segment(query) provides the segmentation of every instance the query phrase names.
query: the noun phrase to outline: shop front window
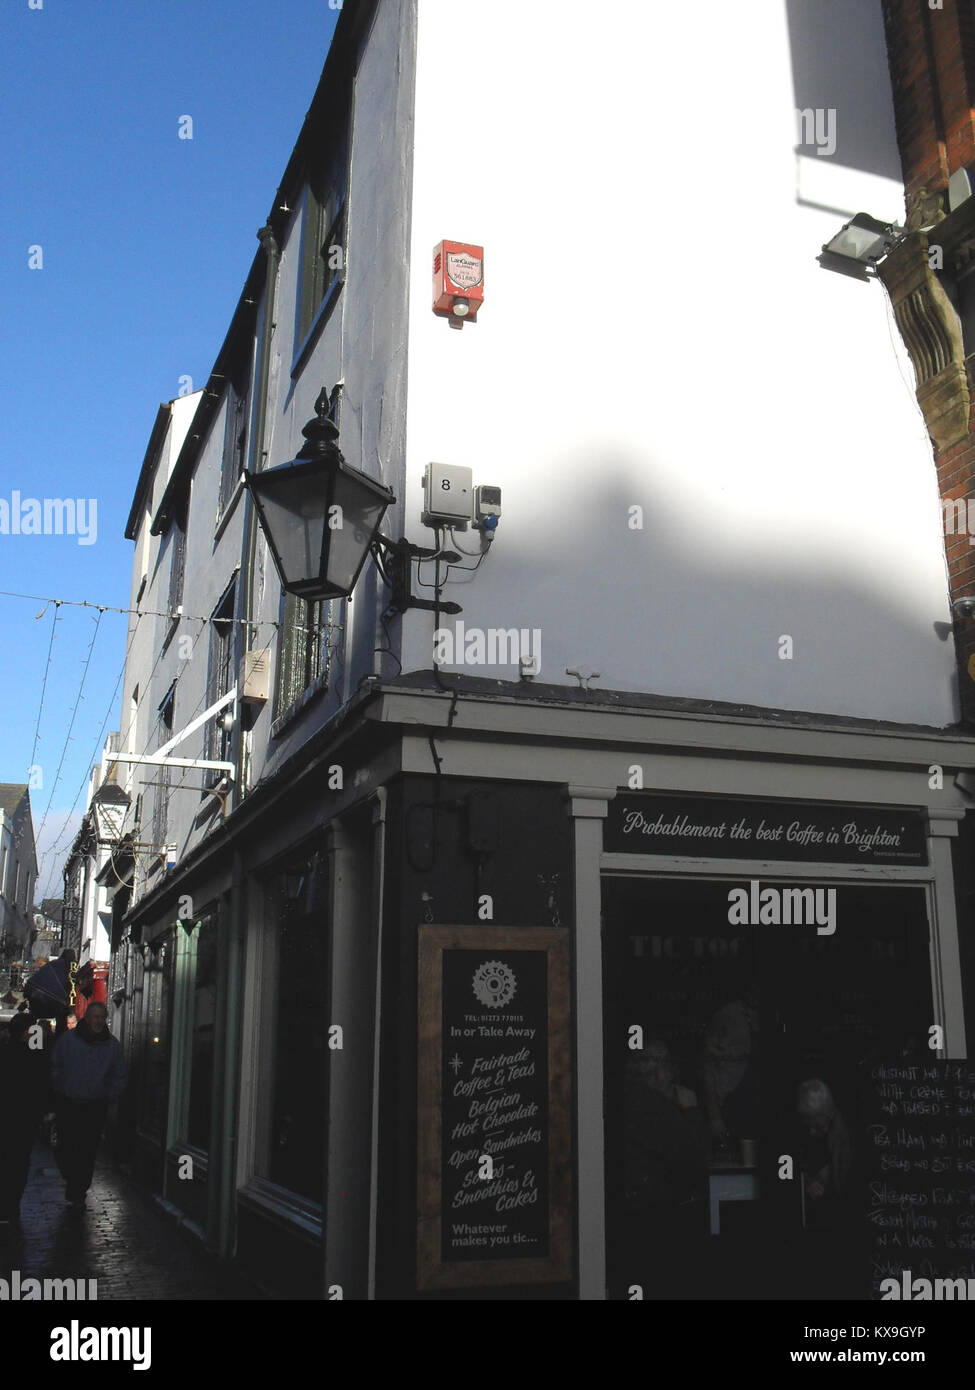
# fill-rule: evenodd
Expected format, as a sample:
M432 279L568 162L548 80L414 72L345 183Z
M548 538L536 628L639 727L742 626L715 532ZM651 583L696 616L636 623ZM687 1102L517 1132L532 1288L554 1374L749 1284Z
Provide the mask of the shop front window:
M259 1136L256 1175L318 1205L323 1204L326 1100L326 1059L329 1023L327 870L324 855L314 851L293 862L267 881L265 895L265 977L269 983L261 1019L263 1077L258 1105Z
M125 1043L128 1072L127 1092L129 1100L129 1111L133 1124L141 1122L141 1100L146 1059L147 1011L147 1000L149 980L146 971L147 954L136 943L130 943L126 983L128 998L126 1002L127 1022Z
M151 943L144 952L143 996L144 1006L144 1025L140 1087L140 1126L144 1132L160 1140L164 1138L167 1115L173 962L172 933L171 929Z
M212 915L204 918L198 927L192 1025L189 1102L186 1138L191 1144L207 1152L210 1143L211 1096L217 997L217 919Z
M733 895L754 892L748 881L618 878L604 884L604 977L607 1246L612 1291L640 1283L647 1298L866 1298L863 1084L876 1061L916 1055L932 1013L928 928L923 889L829 883L811 890L813 915L802 921L741 924Z

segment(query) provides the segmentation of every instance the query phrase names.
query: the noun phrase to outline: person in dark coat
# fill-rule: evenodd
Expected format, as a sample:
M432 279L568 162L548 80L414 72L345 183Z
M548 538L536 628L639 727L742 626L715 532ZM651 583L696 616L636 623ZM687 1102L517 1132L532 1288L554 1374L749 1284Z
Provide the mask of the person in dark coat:
M24 992L34 1015L40 1017L50 1017L56 1019L56 1033L61 1034L66 1026L66 1018L71 1005L72 969L75 964L75 952L67 947L56 960L50 961L35 972L26 983Z
M693 1092L677 1082L676 1069L666 1042L652 1040L628 1062L624 1093L623 1153L624 1217L621 1273L626 1270L625 1283L635 1280L645 1286L644 1297L681 1297L692 1279L697 1252L694 1244L706 1233L708 1164L710 1156L710 1134Z
M96 1001L89 1005L82 1020L75 1029L63 1033L55 1046L52 1057L52 1087L54 1091L58 1130L58 1160L66 1185L65 1197L69 1204L82 1205L93 1176L96 1155L110 1102L118 1099L124 1089L126 1072L121 1044L107 1029L107 1005Z
M797 1088L797 1111L804 1133L800 1154L800 1163L804 1178L807 1224L824 1229L841 1226L847 1213L852 1153L850 1135L829 1088L821 1079L806 1080Z
M41 1117L48 1108L49 1088L49 1053L46 1045L46 1027L27 1014L18 1014L11 1022L7 1038L0 1046L0 1096L3 1102L3 1130L0 1142L0 1223L9 1223L18 1219L20 1202L26 1185L32 1149Z

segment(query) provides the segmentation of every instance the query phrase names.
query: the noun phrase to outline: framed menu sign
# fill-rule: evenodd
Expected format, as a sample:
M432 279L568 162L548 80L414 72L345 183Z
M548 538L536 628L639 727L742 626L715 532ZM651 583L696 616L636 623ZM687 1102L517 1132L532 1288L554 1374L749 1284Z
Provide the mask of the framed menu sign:
M566 1281L571 1277L571 1160L569 1130L569 982L567 932L551 928L444 927L419 927L418 1059L418 1288L429 1289Z

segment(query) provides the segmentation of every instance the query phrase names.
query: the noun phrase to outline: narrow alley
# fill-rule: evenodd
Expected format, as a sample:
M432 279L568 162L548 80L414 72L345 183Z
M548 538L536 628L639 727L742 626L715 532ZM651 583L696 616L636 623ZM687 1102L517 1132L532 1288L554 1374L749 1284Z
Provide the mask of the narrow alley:
M112 1164L104 1146L84 1208L71 1207L65 1202L63 1185L52 1150L40 1141L34 1146L28 1183L21 1205L19 1223L0 1224L0 1277L10 1282L17 1270L21 1287L27 1279L96 1280L97 1302L124 1300L232 1300L261 1297L260 1292L214 1264L191 1236L183 1232Z

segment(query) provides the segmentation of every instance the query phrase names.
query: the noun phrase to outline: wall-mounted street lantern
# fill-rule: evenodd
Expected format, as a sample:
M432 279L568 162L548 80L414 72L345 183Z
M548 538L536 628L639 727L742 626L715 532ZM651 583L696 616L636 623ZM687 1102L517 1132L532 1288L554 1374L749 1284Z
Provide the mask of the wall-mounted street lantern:
M324 388L315 403L316 417L302 428L306 442L294 460L256 473L245 471L244 479L254 501L260 523L285 590L309 601L350 596L386 511L395 500L392 491L347 463L336 443L339 431L328 417L328 397Z
M328 417L329 397L324 387L315 403L316 417L302 428L306 442L294 460L257 472L244 471L244 481L254 501L258 517L284 590L306 600L323 600L351 596L367 556L372 555L382 578L394 590L390 607L401 612L412 606L450 613L462 612L460 605L415 599L410 592L411 560L437 557L451 564L461 558L454 552L421 548L403 539L394 544L378 533L388 507L396 501L393 492L347 462L337 445L338 429Z
M817 260L822 267L865 280L876 277L876 267L904 237L904 229L894 224L883 222L864 213L857 213L823 248Z

